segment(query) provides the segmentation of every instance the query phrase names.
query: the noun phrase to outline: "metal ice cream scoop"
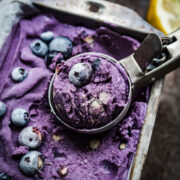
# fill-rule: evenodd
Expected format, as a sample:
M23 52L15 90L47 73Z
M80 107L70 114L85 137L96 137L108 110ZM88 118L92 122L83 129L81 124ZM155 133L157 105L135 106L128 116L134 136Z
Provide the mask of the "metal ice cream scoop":
M176 30L176 31L161 39L155 34L149 34L145 39L140 46L134 53L127 57L119 61L111 57L101 53L93 52L80 54L69 59L68 61L75 59L78 57L90 54L100 57L105 58L110 61L118 64L124 67L128 76L129 89L128 100L125 107L117 117L107 124L98 128L86 129L82 129L73 127L69 125L60 118L57 113L55 107L53 103L53 83L55 76L56 78L57 73L54 74L50 83L48 92L49 104L52 112L60 122L68 128L80 133L89 134L94 134L103 132L109 130L122 120L126 114L130 106L134 90L138 88L141 88L149 85L166 74L172 71L180 66L180 29ZM150 65L147 67L148 63Z

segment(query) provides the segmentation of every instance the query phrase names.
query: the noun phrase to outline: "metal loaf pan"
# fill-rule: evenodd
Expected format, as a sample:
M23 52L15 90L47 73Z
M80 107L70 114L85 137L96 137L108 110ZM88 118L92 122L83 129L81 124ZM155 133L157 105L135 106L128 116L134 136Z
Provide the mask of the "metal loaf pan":
M119 33L129 35L141 41L145 38L147 34L153 32L159 35L160 37L164 34L154 28L141 18L137 13L130 9L126 7L113 3L101 0L102 1L96 0L32 0L35 5L40 8L49 8L58 11L71 19L77 20L79 23L79 19L85 26L91 26L97 27L101 25L106 26L110 28ZM157 81L152 85L149 102L148 103L147 113L144 122L140 135L136 153L133 159L131 166L129 170L128 180L139 180L141 176L142 169L147 155L150 142L157 112L160 99L161 91L162 91L163 79Z
M153 32L160 36L164 35L162 33L151 26L137 14L137 13L130 9L116 4L101 0L38 0L2 0L0 9L1 19L0 24L2 28L0 34L0 47L2 46L3 42L9 33L13 24L19 20L22 17L29 15L31 15L36 12L35 8L32 6L31 1L35 4L37 8L48 8L55 9L68 18L73 19L75 23L80 22L85 26L93 27L97 27L101 25L106 26L119 33L129 35L141 41L145 38L148 33ZM141 174L142 170L147 154L155 121L156 115L158 108L163 81L163 79L157 81L153 84L151 89L150 98L148 104L147 114L145 118L144 123L142 128L136 153L133 159L131 167L129 173L128 180L136 180L140 179ZM17 5L17 3L22 4L26 6L26 11L22 12ZM5 12L7 10L3 7L8 3L9 3L8 9L9 15ZM6 18L9 18L9 21L4 21L8 19ZM11 17L15 17L14 19Z

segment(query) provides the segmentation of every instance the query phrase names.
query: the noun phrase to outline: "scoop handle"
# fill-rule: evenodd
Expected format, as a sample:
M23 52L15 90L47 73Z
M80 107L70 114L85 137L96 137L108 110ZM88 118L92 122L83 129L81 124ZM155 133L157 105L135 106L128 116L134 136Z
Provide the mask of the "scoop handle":
M180 28L175 31L162 39L163 41L164 39L164 44L163 46L162 53L164 53L164 57L161 58L164 58L164 63L163 63L150 71L145 73L144 76L143 76L135 82L136 87L137 86L148 85L153 82L162 77L168 73L174 70L179 67L180 67Z
M148 35L148 36L143 42L133 55L131 55L120 62L126 69L127 70L132 81L132 85L136 86L137 87L144 87L161 78L166 74L174 70L179 67L180 67L180 29L177 29L177 30L168 35L169 36L164 37L160 40L157 35L153 34ZM159 55L160 59L156 59L160 62L162 61L162 63L153 69L148 72L145 72L146 67L146 63L150 63L153 59L154 58L158 56ZM161 55L159 54L164 54L162 58L160 57Z
M140 67L142 71L145 71L147 66L152 60L153 58L158 56L161 53L162 49L162 44L161 40L156 34L152 33L148 35L141 44L139 48L135 51L133 56L136 61Z

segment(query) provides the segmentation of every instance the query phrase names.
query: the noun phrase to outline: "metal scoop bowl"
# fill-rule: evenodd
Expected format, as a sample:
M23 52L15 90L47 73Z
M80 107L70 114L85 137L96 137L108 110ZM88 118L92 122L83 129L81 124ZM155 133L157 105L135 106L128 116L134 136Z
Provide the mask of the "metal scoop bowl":
M161 39L155 34L149 34L145 39L137 50L132 54L126 58L122 59L121 61L117 61L117 60L107 55L101 53L93 52L86 53L80 54L69 59L68 61L75 59L80 56L90 55L89 54L104 58L114 63L118 63L120 65L124 67L128 76L128 80L129 90L128 99L124 108L118 116L106 125L96 128L86 129L80 128L76 128L68 124L60 118L56 110L53 100L53 84L54 78L59 74L55 73L53 76L50 83L48 91L48 98L51 111L60 122L68 128L74 131L79 133L90 134L94 134L101 133L108 130L112 128L116 125L123 119L127 112L130 106L133 94L136 89L144 87L149 85L166 74L170 72L180 66L180 29ZM158 66L148 71L147 70L147 65L153 61L157 61Z

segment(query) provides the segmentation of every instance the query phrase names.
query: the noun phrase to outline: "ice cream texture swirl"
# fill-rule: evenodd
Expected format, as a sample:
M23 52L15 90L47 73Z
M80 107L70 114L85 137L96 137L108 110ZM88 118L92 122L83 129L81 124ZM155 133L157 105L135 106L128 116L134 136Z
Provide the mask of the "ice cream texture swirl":
M46 14L42 13L28 19L22 19L18 24L14 26L11 33L5 42L0 52L0 99L6 106L6 113L0 119L0 177L9 176L14 180L47 179L68 179L107 180L112 179L117 180L126 180L132 157L136 150L136 146L138 142L140 130L142 126L146 112L148 97L148 91L143 90L134 98L129 111L125 118L115 127L111 130L102 134L91 136L81 135L73 132L67 129L51 114L47 98L47 89L57 63L68 58L81 53L94 51L104 53L118 59L124 58L133 53L140 43L136 40L128 36L118 34L105 27L100 27L96 29L91 29L86 27L73 24L67 24L63 18L46 12ZM29 121L26 127L30 126L34 127L43 134L41 146L37 149L41 154L44 160L44 166L42 170L33 177L26 176L19 168L19 163L22 157L30 151L29 147L20 145L18 141L18 137L23 128L14 126L11 121L11 112L17 108L24 108L29 114ZM104 72L103 78L100 74L93 79L93 83L87 84L82 91L73 92L80 95L83 103L83 96L91 92L95 99L90 98L92 107L92 114L96 113L96 107L101 106L101 102L107 104L113 100L112 95L109 90L111 86L107 85L101 89L101 86L96 86L98 83L103 85L106 80L110 77L109 74L114 67L114 76L118 78L120 74L114 66L99 61L104 69L96 72L98 73ZM54 37L65 37L61 43L66 43L67 47L72 49L68 49L68 54L65 54L65 50L61 49L62 52L57 59L52 59L56 53L55 51L44 58L45 53L48 53L46 44L39 42L34 50L39 56L35 55L30 48L30 44L36 40L42 38L41 34L49 31L54 33L47 33L42 37L49 41ZM23 81L17 82L13 81L11 77L12 70L18 67L25 69L28 75ZM122 87L117 83L113 82L114 85L126 91L126 82L122 80ZM117 98L117 104L125 101L123 95L119 101ZM34 152L33 158L37 158L38 153ZM67 88L73 84L67 83ZM67 101L66 108L70 107ZM40 49L42 44L45 49ZM68 67L73 65L67 63ZM98 60L94 66L98 65ZM91 123L86 125L91 127ZM94 117L89 119L95 120ZM67 67L63 67L65 71ZM87 90L84 89L87 85ZM120 145L125 143L125 146Z

